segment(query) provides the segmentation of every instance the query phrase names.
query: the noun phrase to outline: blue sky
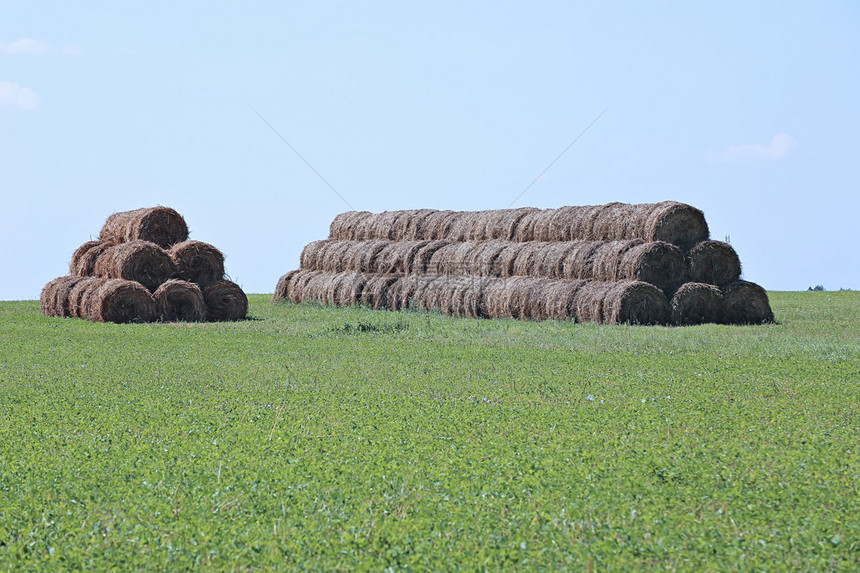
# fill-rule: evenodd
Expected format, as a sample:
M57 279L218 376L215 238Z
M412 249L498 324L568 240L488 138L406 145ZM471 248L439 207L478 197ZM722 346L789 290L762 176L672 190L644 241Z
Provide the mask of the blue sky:
M227 272L249 292L273 292L278 276L295 267L304 244L327 236L331 218L350 208L254 113L259 112L355 209L375 211L425 207L464 210L504 208L602 111L608 111L514 206L549 206L678 200L703 209L714 239L729 236L744 265L744 277L773 290L860 288L858 241L860 129L860 3L844 2L434 2L355 1L346 2L144 3L32 3L0 1L0 174L3 199L0 300L36 299L44 283L65 273L74 248L96 236L109 213L162 203L184 214L194 239L210 242L227 254Z

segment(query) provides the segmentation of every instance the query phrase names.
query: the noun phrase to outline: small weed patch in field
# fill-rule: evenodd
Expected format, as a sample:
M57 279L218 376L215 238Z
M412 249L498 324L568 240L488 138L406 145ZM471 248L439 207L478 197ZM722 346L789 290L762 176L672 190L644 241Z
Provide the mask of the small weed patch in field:
M355 324L348 322L338 326L330 327L327 332L347 334L363 334L372 333L395 334L408 329L408 324L403 321L387 324L376 324L359 320Z

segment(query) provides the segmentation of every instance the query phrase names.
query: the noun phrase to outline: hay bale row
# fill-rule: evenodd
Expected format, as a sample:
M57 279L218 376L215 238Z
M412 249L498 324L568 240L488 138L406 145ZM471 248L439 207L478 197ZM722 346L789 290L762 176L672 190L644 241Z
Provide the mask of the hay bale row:
M98 322L114 322L119 323L160 321L164 322L183 321L187 322L240 320L246 316L248 305L247 298L239 286L229 281L217 281L201 289L197 284L175 279L164 282L153 294L139 282L101 277L66 276L52 280L43 288L40 299L41 311L48 316L83 318Z
M139 322L150 322L156 319L156 303L152 293L139 283L134 281L96 277L65 276L51 281L43 289L40 301L43 313L49 316L67 316L87 319L98 322L114 322L118 323Z
M529 320L558 319L606 323L661 324L669 320L669 304L661 290L647 283L629 280L612 282L541 278L520 276L509 278L434 275L370 274L352 271L333 273L311 270L296 270L286 274L279 280L273 301L289 300L295 303L306 301L335 306L365 305L375 309L417 308L459 317L486 318L515 318Z
M708 239L709 231L703 213L691 205L670 201L660 203L635 205L619 203L595 206L574 206L543 210L530 208L472 212L440 211L426 209L376 213L352 211L338 215L331 224L329 238L339 240L366 240L375 239L405 241L417 240L481 241L497 239L517 242L538 241L548 242L567 241L613 241L639 239L645 241L664 241L686 250L698 243Z
M509 278L435 275L369 274L352 271L337 273L301 269L287 272L279 281L272 301L311 302L334 306L364 305L376 309L393 309L417 308L459 317L574 320L578 322L687 325L707 323L760 324L774 322L765 290L751 282L739 280L722 287L701 283L687 283L677 290L669 303L661 290L648 283L633 280L607 281L560 279L519 276Z
M76 250L70 263L70 274L80 276L95 276L107 278L122 278L139 282L154 292L162 283L170 279L178 279L194 283L202 287L223 279L225 274L223 253L210 244L199 241L185 241L175 244L168 251L149 241L137 240L118 244L108 241L89 241Z
M379 240L357 241L322 240L309 243L302 252L300 263L302 269L337 273L347 271L378 273L465 275L506 278L514 276L525 276L562 279L591 279L607 281L636 280L650 283L662 289L671 290L683 283L686 270L684 253L677 247L661 241L647 242L636 240L623 241L517 242L497 240L456 242L442 241L393 241Z
M188 227L183 217L176 210L166 207L159 206L151 208L145 208L115 213L109 216L100 232L99 240L119 243L140 240L152 242L166 249L177 243L187 240L188 236Z

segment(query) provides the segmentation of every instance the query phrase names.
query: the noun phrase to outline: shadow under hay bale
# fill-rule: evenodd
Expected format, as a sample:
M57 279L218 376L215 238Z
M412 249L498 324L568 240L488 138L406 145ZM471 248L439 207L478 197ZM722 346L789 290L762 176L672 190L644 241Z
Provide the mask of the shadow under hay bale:
M201 288L195 283L183 280L171 279L160 285L153 294L156 307L156 318L163 322L181 321L186 322L201 322L206 320L206 309Z
M211 321L235 321L245 319L248 309L248 300L246 295L236 283L226 280L221 280L210 284L202 289L206 311L207 319Z
M742 280L738 280L729 284L722 288L724 305L723 314L723 321L728 324L759 324L774 323L774 318L765 289L754 283Z
M106 250L98 257L94 269L95 276L105 278L120 278L139 282L152 292L162 283L174 276L175 267L168 253L156 244L146 241L135 240L113 246Z
M202 287L224 278L225 271L223 253L212 245L201 241L187 240L174 245L167 251L175 267L175 277L198 285Z
M719 288L711 284L689 282L684 284L676 291L671 300L671 320L672 324L680 326L722 322L724 302L722 293Z
M175 210L167 207L159 206L151 208L145 208L115 213L109 216L102 229L99 238L103 241L110 241L118 243L140 240L152 242L165 249L188 238L188 227L182 216Z
M735 250L727 243L719 241L707 240L697 244L687 253L688 277L691 282L705 283L720 286L736 281L741 275L741 263Z
M85 298L86 318L95 322L136 323L153 322L156 318L156 308L155 301L151 292L138 282L121 279L109 279L90 289Z

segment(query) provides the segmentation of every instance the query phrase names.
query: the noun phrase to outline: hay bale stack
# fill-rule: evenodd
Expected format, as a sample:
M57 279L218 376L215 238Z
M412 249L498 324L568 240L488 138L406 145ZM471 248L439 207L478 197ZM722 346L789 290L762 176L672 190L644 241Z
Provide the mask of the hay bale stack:
M175 274L176 278L204 287L218 280L222 280L225 274L224 259L224 254L211 244L194 240L187 240L174 245L167 251L175 267Z
M249 307L247 297L238 284L228 280L219 280L208 285L202 289L207 318L212 321L235 321L245 319Z
M108 279L90 290L85 302L86 318L96 322L133 323L150 322L156 319L157 314L155 301L151 292L141 284L135 281L120 279Z
M759 324L774 323L774 318L765 289L754 283L742 280L738 280L727 285L722 288L724 305L723 310L723 321L728 324Z
M175 267L169 254L159 246L151 242L138 240L128 242L118 244L107 249L98 257L94 269L94 275L103 278L120 278L139 282L151 291L155 290L159 285L174 276Z
M680 326L722 322L724 304L722 292L719 288L711 284L695 282L689 282L682 285L673 295L670 303L671 309L671 324Z
M719 241L707 240L699 243L689 250L687 256L688 276L690 281L722 286L735 281L741 276L741 264L737 253L729 244Z
M160 285L153 294L156 306L156 317L163 322L180 321L187 322L201 322L206 320L206 309L201 288L193 282L177 279L171 279Z
M145 208L115 213L109 216L104 225L99 236L100 240L118 243L140 240L152 242L165 249L188 239L188 227L183 217L176 210L166 207L159 206L151 208Z

